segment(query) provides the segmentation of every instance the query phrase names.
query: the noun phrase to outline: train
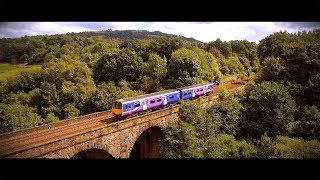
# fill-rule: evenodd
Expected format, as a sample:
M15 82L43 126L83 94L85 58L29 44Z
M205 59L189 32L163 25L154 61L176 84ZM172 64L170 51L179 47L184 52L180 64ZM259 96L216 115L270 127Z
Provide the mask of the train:
M204 96L208 95L213 92L214 88L214 83L208 82L179 88L167 90L162 91L128 98L120 99L117 100L112 103L112 111L115 116L121 119L125 119L131 117L149 112L154 110L159 109L170 106L170 105L179 103L181 101L187 100L200 97L200 96Z

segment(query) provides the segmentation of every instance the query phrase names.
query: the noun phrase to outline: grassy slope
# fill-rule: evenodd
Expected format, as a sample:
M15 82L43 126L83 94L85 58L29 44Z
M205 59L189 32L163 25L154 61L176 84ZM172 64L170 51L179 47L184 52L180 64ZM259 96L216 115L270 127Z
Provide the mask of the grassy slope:
M40 69L41 67L41 65L18 65L4 64L0 64L0 81L4 81L8 77L15 76L19 74L20 74L20 72L28 70Z

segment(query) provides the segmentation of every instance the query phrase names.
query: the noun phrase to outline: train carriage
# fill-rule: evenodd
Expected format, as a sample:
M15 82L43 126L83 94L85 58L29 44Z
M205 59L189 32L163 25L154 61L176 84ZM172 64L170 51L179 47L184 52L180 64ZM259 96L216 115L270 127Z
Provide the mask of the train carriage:
M144 111L152 109L154 109L167 105L177 102L180 100L180 92L176 90L166 90L164 91L142 95L135 97L127 98L118 100L113 103L112 112L116 115L125 116L138 113Z
M182 100L190 99L204 95L206 95L212 92L213 90L213 83L202 83L200 84L199 84L188 86L181 88L177 89L180 91L181 91L181 96Z
M176 89L167 90L159 92L137 96L138 97L133 97L122 99L116 100L118 101L113 102L112 111L115 115L125 117L129 115L136 115L141 112L161 108L177 102L181 100L185 100L209 94L213 91L213 83L204 83Z

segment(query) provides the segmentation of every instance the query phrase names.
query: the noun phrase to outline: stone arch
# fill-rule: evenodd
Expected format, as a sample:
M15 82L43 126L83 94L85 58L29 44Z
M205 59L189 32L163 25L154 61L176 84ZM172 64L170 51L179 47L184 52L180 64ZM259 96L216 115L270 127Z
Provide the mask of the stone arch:
M140 128L138 132L136 137L135 137L133 142L131 143L130 144L128 158L131 158L131 155L133 155L133 153L137 153L132 151L136 150L138 150L133 148L139 148L140 152L141 150L139 146L141 145L136 143L141 143L140 140L149 141L147 140L146 140L146 136L153 139L152 140L158 139L159 141L160 139L162 129L163 128L158 125L153 125L155 126L145 126L142 128ZM154 135L154 137L150 137L150 132L151 134L153 130L160 131L160 134L158 134ZM152 144L146 143L142 143L146 146L151 146L157 143L155 142L150 143ZM150 155L151 157L152 159L152 155ZM157 138L154 138L155 136ZM150 142L151 139L149 139ZM150 158L149 156L148 158ZM143 139L140 139L141 138Z
M76 158L77 155L83 156L85 156L80 154L82 153L86 153L87 155L87 157L85 158L109 158L114 159L113 155L110 153L108 151L105 145L100 143L91 143L87 142L86 144L82 144L77 146L75 146L74 151L73 149L72 154L69 154L69 158ZM88 156L88 154L89 154L91 155Z

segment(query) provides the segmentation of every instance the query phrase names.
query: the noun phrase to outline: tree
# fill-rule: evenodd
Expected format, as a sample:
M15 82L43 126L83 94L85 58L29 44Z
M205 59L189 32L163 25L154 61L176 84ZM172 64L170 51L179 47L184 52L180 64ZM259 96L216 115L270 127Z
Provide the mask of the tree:
M312 106L308 108L305 107L302 112L303 112L301 119L297 122L296 133L299 137L302 137L307 140L317 139L320 140L320 112L317 108L316 106Z
M227 42L222 42L220 38L219 37L216 41L210 42L207 44L207 51L208 51L212 48L214 47L221 52L221 53L225 58L229 58L230 54L231 56L232 51L231 44Z
M56 90L60 98L59 99L63 106L69 103L73 103L77 108L81 109L87 100L95 90L96 88L93 81L91 69L87 67L87 64L78 60L71 56L63 56L55 62L50 62L44 65L43 69L44 78L47 83L55 86L55 89L52 85L52 93Z
M257 144L257 146L258 152L257 157L262 158L271 158L269 157L273 156L275 149L275 143L270 139L266 133L264 133L263 137L262 135L260 140Z
M320 158L320 142L316 140L306 141L305 141L301 138L290 138L286 136L278 136L276 140L274 155L271 157L274 158Z
M167 127L164 130L164 139L162 139L161 144L161 153L164 158L201 158L203 157L201 145L201 142L197 136L198 136L195 127L185 122L181 121L177 124L169 123Z
M114 49L105 53L97 62L94 67L94 78L100 82L108 82L112 81L116 83L117 85L120 80L135 81L137 77L138 77L143 74L143 62L141 58L136 53L130 49L124 49L120 50L118 49Z
M64 118L67 119L73 118L79 116L80 112L73 104L66 104L63 110L65 115Z
M271 81L276 82L283 79L284 76L287 71L287 68L286 68L280 58L268 57L264 62L258 74L257 82L267 81Z
M252 145L248 143L244 140L240 141L236 141L232 135L224 134L220 134L215 137L210 139L210 150L208 154L207 153L207 158L217 158L221 159L232 158L252 158L256 156L257 151L254 145Z
M272 137L274 137L277 135L289 135L292 131L294 127L294 114L297 110L296 104L293 100L291 96L289 95L288 90L284 85L275 83L265 82L260 83L262 84L257 84L245 90L245 97L243 103L244 108L241 114L240 126L243 133L248 135L256 139L260 138L265 132Z
M99 84L95 93L93 93L93 94L87 103L85 107L86 107L87 112L91 112L102 111L107 110L112 108L112 102L116 100L121 98L120 94L121 92L121 90L116 87L113 82L108 82L110 83L102 83L100 86Z
M182 103L182 104L179 110L179 116L180 120L190 124L195 127L200 139L204 141L209 137L214 135L215 128L207 114L205 109L200 106L200 105L193 103Z
M207 111L213 122L217 127L217 133L224 133L234 135L236 135L239 130L239 127L238 122L240 118L240 114L242 107L238 100L231 95L230 95L226 97L213 104Z
M172 88L181 87L193 84L197 82L201 79L202 73L200 62L197 56L190 50L189 50L182 48L172 53L172 58L169 64L168 69L168 82L170 83L170 87Z
M148 60L146 64L146 75L159 81L161 81L166 77L167 69L167 61L165 57L163 58L153 53L150 53L148 57Z
M127 41L123 41L119 46L120 49L124 49L126 48L131 49L136 52L138 56L143 57L141 58L145 61L147 61L148 57L148 54L150 50L149 45L150 47L150 40L125 40Z
M258 55L261 61L265 61L268 57L272 57L281 59L281 66L284 65L286 72L281 76L277 76L275 80L280 80L288 84L291 92L293 95L297 103L301 106L309 106L316 105L319 109L320 105L320 82L320 68L319 64L320 54L320 42L320 30L318 29L313 31L308 32L301 32L296 34L292 34L285 32L281 32L275 33L263 39L260 43L258 47ZM303 87L298 91L296 91L297 87Z
M242 72L244 72L244 68L239 59L237 55L235 54L234 54L231 56L223 62L223 64L221 68L221 71L224 75L239 74Z
M223 76L221 72L220 73L220 68L218 62L218 60L211 54L197 47L193 47L192 50L193 51L195 55L197 55L199 60L202 71L203 71L202 76L201 78L205 81L207 81L219 83L222 81Z
M151 78L147 76L142 76L138 78L139 88L139 90L143 91L147 93L151 93L157 91L157 90L159 86L159 81L155 79Z
M13 103L8 105L1 103L0 104L0 133L3 133L11 131L15 131L20 129L34 127L40 123L41 121L40 117L35 113L35 108L30 107L27 105L22 105L17 103Z
M166 57L166 59L170 61L172 53L177 50L184 47L184 41L178 38L168 38L164 37L166 38L158 38L153 41L151 41L148 52L154 52L161 57Z
M45 124L57 122L59 121L59 117L55 116L53 113L49 113L51 114L48 114L46 118L42 120L42 123Z

